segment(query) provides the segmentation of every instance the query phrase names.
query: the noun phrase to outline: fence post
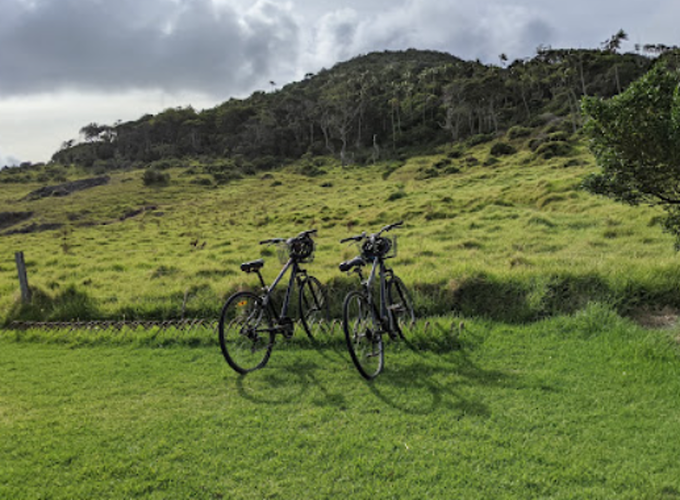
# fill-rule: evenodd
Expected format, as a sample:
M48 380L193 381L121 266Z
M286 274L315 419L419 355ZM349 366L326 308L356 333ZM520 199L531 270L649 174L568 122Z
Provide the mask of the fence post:
M22 300L25 303L30 303L31 299L31 292L28 283L26 269L23 252L15 252L15 257L20 285L21 290Z

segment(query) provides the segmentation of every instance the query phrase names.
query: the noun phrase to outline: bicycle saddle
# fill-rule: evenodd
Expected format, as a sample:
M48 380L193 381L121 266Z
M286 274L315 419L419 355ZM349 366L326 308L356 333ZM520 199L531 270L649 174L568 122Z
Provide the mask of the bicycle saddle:
M359 256L349 260L341 263L339 266L340 271L344 272L349 271L353 268L362 266L366 264L365 260L360 256Z
M260 269L264 266L264 260L262 259L258 259L258 260L242 263L240 267L242 271L248 273L259 270Z

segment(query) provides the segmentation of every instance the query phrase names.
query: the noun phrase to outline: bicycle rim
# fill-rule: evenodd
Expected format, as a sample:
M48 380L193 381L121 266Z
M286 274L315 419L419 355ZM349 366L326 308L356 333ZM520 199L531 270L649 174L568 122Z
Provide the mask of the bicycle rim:
M328 333L330 326L330 319L329 304L325 289L316 277L310 276L301 283L299 297L300 316L302 324L309 338L313 339L315 334L324 333Z
M376 330L375 313L363 294L356 292L351 292L346 297L343 307L343 325L347 346L354 364L362 376L369 380L373 379L382 371L384 362L384 354L382 336L381 332Z
M415 315L413 307L413 303L410 293L401 279L395 276L390 281L387 288L390 314L392 315L393 320L392 322L399 336L404 340L404 331L412 328L415 323Z
M249 292L240 292L231 296L223 307L219 323L219 339L222 352L228 364L236 371L241 374L245 374L263 367L267 362L270 356L274 340L274 335L271 329L271 319L268 312L263 306L261 300L256 294Z

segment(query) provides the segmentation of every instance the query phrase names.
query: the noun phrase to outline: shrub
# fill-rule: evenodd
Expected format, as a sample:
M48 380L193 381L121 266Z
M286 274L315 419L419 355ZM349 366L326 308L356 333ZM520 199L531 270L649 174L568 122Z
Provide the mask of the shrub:
M514 139L530 136L533 130L532 128L517 125L512 127L508 130L507 135L510 140Z
M471 147L489 142L494 138L494 134L478 134L471 137L466 141L468 146Z
M498 156L511 155L516 153L516 148L509 144L504 142L496 142L491 148L490 152L492 156Z
M407 195L403 189L394 192L389 195L386 201L393 201L406 197Z
M541 157L545 159L550 159L556 157L564 156L568 156L571 152L571 147L568 143L561 141L549 141L551 142L546 142L537 147L535 151L536 155Z
M142 178L144 186L152 186L167 185L170 180L170 176L168 173L164 173L154 168L147 168L144 173Z

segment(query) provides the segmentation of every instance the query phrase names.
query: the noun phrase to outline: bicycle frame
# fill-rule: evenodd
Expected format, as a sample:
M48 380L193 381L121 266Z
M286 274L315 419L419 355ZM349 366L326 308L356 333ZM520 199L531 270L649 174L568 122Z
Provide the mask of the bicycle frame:
M364 280L361 268L357 268L357 272L361 279L362 285L364 288L368 302L379 314L376 315L381 319L382 325L373 325L376 327L380 326L384 330L386 325L391 332L394 327L392 314L389 313L387 306L387 278L392 276L393 270L387 266L382 258L374 258L368 279ZM379 280L379 304L376 305L371 291L376 279L376 273Z
M294 285L296 281L299 287L302 280L300 276L307 276L307 271L301 268L299 263L295 260L291 258L286 263L272 283L268 288L259 269L256 271L261 285L264 292L263 299L263 305L268 308L279 321L287 316ZM291 269L291 273L285 294L284 301L280 313L277 313L273 298L273 291L282 280L289 269Z

